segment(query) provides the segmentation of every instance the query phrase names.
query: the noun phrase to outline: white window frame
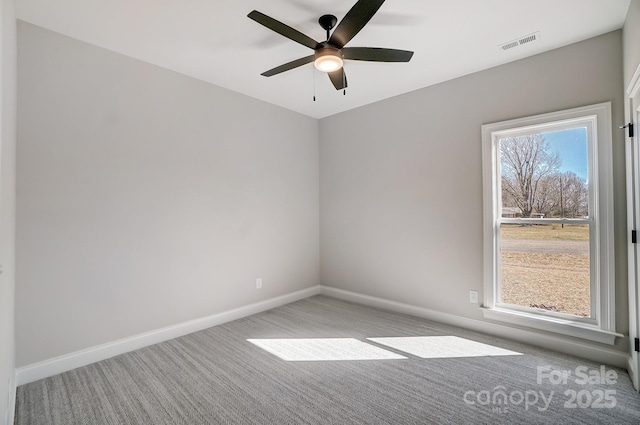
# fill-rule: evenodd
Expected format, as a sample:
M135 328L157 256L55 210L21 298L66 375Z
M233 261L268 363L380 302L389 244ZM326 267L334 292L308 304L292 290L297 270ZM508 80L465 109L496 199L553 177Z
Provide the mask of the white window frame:
M611 102L599 104L495 123L482 125L484 256L484 290L483 309L484 317L491 320L575 337L612 345L620 334L615 332L615 270L614 242ZM591 295L591 318L585 318L542 310L499 303L500 261L500 225L508 223L542 223L589 224ZM501 180L499 140L509 137L574 128L579 125L587 127L588 149L589 219L509 219L501 217Z

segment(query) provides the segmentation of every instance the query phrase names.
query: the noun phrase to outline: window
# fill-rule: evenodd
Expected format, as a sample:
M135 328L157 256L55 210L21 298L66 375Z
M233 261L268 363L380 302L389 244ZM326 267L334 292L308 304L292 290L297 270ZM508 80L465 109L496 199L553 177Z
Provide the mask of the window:
M484 291L484 313L486 318L612 344L615 340L615 310L611 133L610 103L580 108L482 126L483 150L485 282Z

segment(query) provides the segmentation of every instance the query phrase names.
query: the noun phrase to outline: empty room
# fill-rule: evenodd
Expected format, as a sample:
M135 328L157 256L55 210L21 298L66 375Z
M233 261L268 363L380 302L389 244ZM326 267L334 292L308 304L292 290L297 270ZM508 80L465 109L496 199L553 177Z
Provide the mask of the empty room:
M0 0L0 425L329 424L640 424L640 261L636 230L640 230L640 0L274 0L269 2L197 0Z

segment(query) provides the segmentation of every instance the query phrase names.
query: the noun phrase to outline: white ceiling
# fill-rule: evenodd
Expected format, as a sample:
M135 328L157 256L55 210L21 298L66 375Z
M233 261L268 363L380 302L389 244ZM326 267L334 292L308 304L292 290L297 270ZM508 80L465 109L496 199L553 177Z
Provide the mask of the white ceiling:
M346 96L334 89L326 75L314 70L312 63L270 78L260 76L262 72L289 61L312 54L311 50L271 31L246 17L251 10L256 9L320 41L324 40L324 30L316 23L319 16L326 13L334 14L340 20L357 0L232 0L17 0L17 18L41 27L212 83L316 118L320 118L397 95L599 35L622 27L630 0L387 0L366 27L347 46L384 47L416 51L411 62L395 64L348 61L345 66L349 83ZM539 41L506 51L499 50L498 45L538 31L542 34ZM314 81L317 101L313 103Z

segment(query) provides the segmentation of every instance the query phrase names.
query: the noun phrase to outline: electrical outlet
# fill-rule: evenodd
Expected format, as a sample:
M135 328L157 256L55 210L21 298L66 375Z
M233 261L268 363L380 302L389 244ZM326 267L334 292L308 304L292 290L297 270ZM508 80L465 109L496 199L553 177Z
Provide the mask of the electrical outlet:
M257 278L256 281L256 289L261 289L262 287L262 278Z
M478 291L474 290L471 290L469 294L469 299L470 303L478 304Z

